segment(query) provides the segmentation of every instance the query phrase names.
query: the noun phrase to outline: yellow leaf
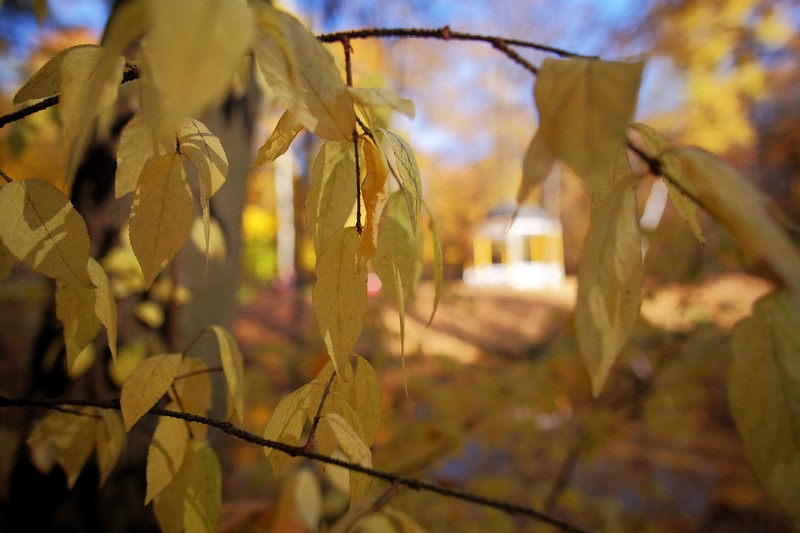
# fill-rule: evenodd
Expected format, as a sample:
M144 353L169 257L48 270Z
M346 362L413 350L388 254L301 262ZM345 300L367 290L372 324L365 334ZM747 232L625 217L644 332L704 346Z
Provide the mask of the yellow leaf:
M413 120L415 114L415 109L412 101L399 96L392 90L385 88L358 88L348 87L347 90L354 101L366 107L388 107L402 113Z
M156 329L163 325L165 318L164 309L158 304L150 300L147 300L138 302L134 305L133 312L135 316L145 324L151 328Z
M164 533L179 533L184 532L211 533L215 530L221 503L221 469L215 453L204 443L195 441L188 450L182 466L173 480L155 500L154 510L159 524Z
M744 445L745 453L760 483L796 520L800 520L800 509L797 498L800 493L800 392L800 312L785 292L776 292L765 296L756 303L753 315L739 322L734 330L731 341L732 357L727 379L727 388L731 411Z
M601 201L592 201L591 216L591 226L582 251L578 273L578 293L575 311L575 325L578 344L591 378L593 395L599 395L617 356L624 345L638 317L641 302L642 264L641 238L638 227L634 177L623 145L619 150L611 182L615 186Z
M163 491L166 486L175 478L183 463L190 437L187 423L179 419L168 417L160 417L148 449L146 471L147 489L144 504L146 505ZM173 410L179 410L175 404L171 404L166 407Z
M27 444L33 450L40 449L51 455L66 473L68 488L73 487L82 469L94 448L96 440L94 410L85 406L79 413L55 411L35 423L27 440Z
M126 436L122 422L118 413L110 410L102 409L98 410L100 418L96 424L96 434L97 446L96 451L98 467L100 473L99 486L103 486L116 465L121 455L126 443Z
M411 224L402 192L398 191L390 195L381 227L378 242L378 250L373 260L373 264L378 275L386 288L389 297L396 300L397 296L394 292L394 276L393 263L399 271L403 290L407 298L412 296L422 273L422 239L415 239Z
M182 358L182 353L156 355L147 358L134 369L123 386L120 396L121 409L126 431L130 431L133 424L153 407L169 388L173 381Z
M672 144L663 136L654 129L644 124L634 123L629 127L640 134L648 146L650 156L658 159L661 163L663 172L667 173L667 178L663 180L667 187L669 196L678 213L688 225L696 238L701 244L705 244L705 237L697 219L697 205L677 184L686 182L679 160L673 150Z
M202 360L186 356L182 361L178 369L172 386L168 391L169 396L181 406L184 412L204 416L209 412L212 406L212 389L211 378L208 367ZM203 440L207 433L208 426L200 423L190 423L192 438L196 440Z
M200 203L202 211L202 217L205 234L205 253L208 258L209 251L210 229L210 199L225 182L229 169L227 158L219 139L211 133L203 123L194 119L185 119L178 130L177 135L181 154L185 156L193 165L197 169L199 176Z
M60 71L61 63L66 54L75 48L84 47L99 49L98 45L87 44L83 44L68 48L59 52L49 60L38 70L24 84L15 95L12 102L16 105L30 100L41 99L57 95L60 91Z
M246 52L251 43L253 32L252 14L246 3L223 0L148 0L147 6L152 26L143 45L145 76L149 76L157 88L163 105L160 118L162 126L169 131L173 130L184 117L200 115L206 108L222 99L230 89L240 59Z
M0 238L0 281L6 280L11 273L16 262L16 259Z
M116 155L117 166L115 180L115 197L120 198L126 194L134 192L146 166L154 157L164 155L175 151L175 142L166 142L157 138L141 114L137 114L128 122L121 132Z
M340 365L346 364L356 342L360 336L366 312L367 294L367 277L366 268L356 266L356 252L359 236L354 227L348 227L340 230L331 237L317 259L316 270L317 280L312 292L312 303L319 328L335 370L339 374Z
M368 468L372 468L372 456L369 448L357 433L343 417L335 413L329 413L320 420L325 423L335 436L339 447L351 462ZM364 474L350 471L350 489L351 505L365 492L370 479Z
M437 225L433 216L426 204L423 203L428 214L429 226L433 241L433 271L435 295L432 310L427 325L430 326L437 311L441 296L443 281L443 258L441 241Z
M381 261L382 266L381 269L386 268L385 265L389 265L391 272L391 276L387 276L390 282L386 284L387 293L393 295L395 300L395 304L398 312L401 353L401 367L404 387L407 398L408 396L408 391L405 370L405 355L404 351L405 329L405 298L401 276L398 266L391 253L387 251Z
M316 531L322 516L323 507L322 492L317 478L309 468L300 468L294 475L292 481L292 495L299 516L309 531Z
M380 385L376 372L367 360L360 356L356 356L357 362L354 373L353 384L347 397L348 403L353 407L362 423L364 430L363 436L366 444L371 446L380 425L382 398Z
M137 188L132 210L129 230L131 245L143 271L146 287L150 287L157 276L180 249L187 240L192 224L192 193L187 181L182 159L178 154L173 153L154 158L145 168Z
M380 512L390 518L395 526L395 530L398 533L425 533L425 529L403 511L388 506L383 508L382 508Z
M96 352L93 344L89 342L83 349L74 359L71 363L71 366L67 369L67 373L70 379L77 379L83 375L94 365L96 358ZM67 363L70 364L69 360Z
M293 117L289 111L285 111L280 118L275 128L270 136L264 144L259 148L256 160L252 164L252 166L258 166L265 165L272 162L287 151L297 134L305 128Z
M122 56L99 47L74 47L62 58L60 68L60 94L58 107L66 139L71 144L68 165L68 182L72 179L94 132L94 123L96 118L113 105L116 101L122 79L125 61Z
M316 252L320 253L330 237L343 227L352 210L356 200L356 184L358 180L355 171L354 144L350 141L330 141L324 143L320 149L312 168L312 184L305 201L306 224Z
M682 184L707 211L728 228L747 253L760 257L790 290L795 301L800 302L800 252L784 231L767 212L763 195L737 172L711 153L698 148L676 148L687 182Z
M542 183L548 176L552 170L555 164L555 158L547 146L539 131L534 136L526 152L523 160L522 177L516 198L518 206L524 203L527 199L532 191Z
M208 327L215 335L218 343L223 370L231 397L233 399L235 410L241 420L244 420L244 364L243 359L236 342L231 333L221 326L213 325Z
M364 266L368 260L374 256L377 245L379 227L389 195L387 184L388 180L388 167L382 153L379 149L369 138L365 138L363 142L364 163L366 174L361 187L362 191L362 199L366 215L365 224L359 242L357 253L357 263L359 267Z
M279 102L303 126L322 138L333 141L351 139L355 126L355 114L352 100L331 55L318 39L296 19L290 15L261 3L257 17L259 30L255 41L254 50L257 62L270 88Z
M206 241L205 230L203 222L200 218L195 218L193 222L190 234L190 240L193 246L201 253L207 253L207 260L224 260L227 255L227 248L224 233L220 224L217 219L212 217L209 222L208 248L206 251Z
M413 151L406 141L388 130L380 129L375 135L387 160L390 169L400 185L405 197L413 235L415 235L421 207L422 195L422 188L421 179L418 167Z
M540 117L539 135L554 156L562 160L586 181L593 196L605 194L610 188L605 182L613 167L618 148L625 141L625 129L634 115L643 66L643 62L629 63L581 59L555 60L546 58L539 72L534 90L536 103Z
M33 270L45 276L77 284L90 284L87 268L89 257L89 238L85 222L64 194L51 184L37 180L26 180L9 183L0 189L0 211L3 215L3 222L0 226L0 239L14 256Z
M361 517L354 525L352 530L356 533L397 533L396 529L389 518L382 513L374 513Z
M309 408L312 385L306 384L282 399L276 407L267 423L263 437L267 439L290 445L297 445L301 436ZM271 464L273 475L277 476L288 455L280 451L265 447L263 450L265 455Z

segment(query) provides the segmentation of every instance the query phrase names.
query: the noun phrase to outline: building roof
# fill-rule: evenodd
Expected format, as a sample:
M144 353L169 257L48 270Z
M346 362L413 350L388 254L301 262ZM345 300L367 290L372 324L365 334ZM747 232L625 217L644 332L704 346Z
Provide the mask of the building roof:
M495 240L503 240L509 235L536 235L560 233L562 229L561 222L540 206L532 205L521 205L512 226L511 219L516 207L515 204L507 203L498 206L490 210L485 219L476 229L475 234Z

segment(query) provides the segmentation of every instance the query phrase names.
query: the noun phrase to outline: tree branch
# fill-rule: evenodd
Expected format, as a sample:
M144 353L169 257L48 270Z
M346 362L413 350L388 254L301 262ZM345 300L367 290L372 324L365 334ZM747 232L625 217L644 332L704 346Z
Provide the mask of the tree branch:
M337 466L397 485L402 485L412 489L430 492L502 511L514 515L522 515L571 533L585 533L583 529L535 510L529 507L450 488L394 473L377 470L324 455L280 442L267 439L248 432L229 422L192 414L165 409L153 406L148 412L158 416L164 416L202 424L216 428L231 436L252 444L277 450L292 456L300 456L316 461ZM77 399L42 399L10 398L0 395L0 407L33 407L56 408L65 405L120 410L119 398L100 401Z

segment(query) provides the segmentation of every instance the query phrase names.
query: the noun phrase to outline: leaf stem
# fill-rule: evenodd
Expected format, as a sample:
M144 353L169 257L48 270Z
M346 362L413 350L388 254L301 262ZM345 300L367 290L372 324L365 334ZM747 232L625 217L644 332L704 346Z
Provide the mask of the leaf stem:
M323 409L331 388L336 375L336 373L332 372L330 377L325 386L323 392L318 408L313 420L309 433L308 438L303 448L312 452L313 442L322 414Z
M13 181L1 168L0 170L0 176L8 183L12 183Z

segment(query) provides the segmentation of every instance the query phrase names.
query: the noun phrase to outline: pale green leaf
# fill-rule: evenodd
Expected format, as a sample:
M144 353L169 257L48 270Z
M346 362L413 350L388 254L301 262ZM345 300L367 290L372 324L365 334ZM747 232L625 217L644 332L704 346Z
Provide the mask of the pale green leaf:
M235 410L241 421L245 419L244 404L244 362L236 341L228 330L218 325L213 325L208 328L215 334L218 343L223 370L231 397L234 403Z
M317 280L312 292L312 303L319 328L336 372L339 373L340 365L345 365L362 331L366 311L367 295L367 268L356 266L356 253L359 237L354 227L348 227L340 230L331 237L317 259L316 270Z
M120 396L120 404L126 431L130 431L133 424L153 407L165 393L172 383L181 362L182 354L177 353L173 354L163 354L152 356L146 359L133 370L123 386Z
M362 423L364 431L363 435L365 444L371 445L380 426L382 398L380 384L375 370L367 360L360 356L356 356L357 362L354 372L354 378L346 396L347 402L353 407Z
M301 436L310 405L310 397L312 389L312 384L306 384L282 399L276 407L267 423L263 438L294 446L297 445ZM277 476L288 455L275 449L264 447L264 453L271 465L273 474Z
M681 218L685 221L700 244L705 244L705 237L697 218L698 205L677 185L686 182L680 162L673 150L672 144L663 136L648 125L636 123L630 125L630 128L637 132L644 140L648 147L650 156L658 159L666 176L664 180L671 200Z
M532 191L542 183L548 176L552 170L556 161L554 156L543 139L539 131L536 132L524 156L522 170L522 177L516 198L518 206L524 203L527 199Z
M356 185L354 143L347 141L329 141L322 145L312 167L312 184L305 201L306 224L316 252L320 253L330 237L342 228L353 209L356 199Z
M796 520L800 522L800 509L797 498L800 493L800 312L785 292L777 292L765 296L756 303L753 315L739 322L734 330L731 341L732 357L727 379L727 388L731 411L744 445L745 453L760 483Z
M161 106L159 117L161 125L168 131L174 130L184 117L198 116L211 105L220 101L230 89L241 57L246 53L251 43L253 32L252 14L246 3L221 0L148 0L147 4L151 25L147 38L143 43L144 75L149 78L157 89Z
M97 443L96 452L98 467L100 473L99 486L103 486L116 465L126 444L127 438L120 416L117 412L104 409L100 409L98 413L100 417L96 425L96 439Z
M184 532L211 533L215 530L221 504L221 492L222 486L220 465L214 451L204 443L194 441L187 452L183 465L174 479L155 500L154 512L161 528L164 533L179 533Z
M416 235L416 230L421 208L422 196L422 187L420 173L413 151L407 142L395 134L381 128L375 135L378 142L387 160L390 169L400 185L405 197L413 235Z
M78 284L89 284L87 266L89 259L89 239L86 224L65 195L52 184L37 180L26 180L9 183L0 189L0 211L3 215L3 222L0 226L0 239L14 256L33 270L45 276Z
M188 159L197 170L199 175L199 191L205 237L205 253L207 257L209 253L210 231L210 199L224 183L228 175L229 167L226 155L218 138L209 131L205 124L195 119L186 119L181 124L177 133L180 153Z
M367 468L372 468L372 456L369 448L358 434L342 416L335 413L329 413L320 420L325 423L335 436L339 447L351 462ZM350 471L350 490L351 504L357 500L365 491L370 479L364 474Z
M436 313L441 298L443 283L443 257L441 241L438 226L432 214L426 204L423 204L428 214L429 226L431 232L433 243L433 268L434 288L435 292L432 310L426 326L430 326Z
M66 473L68 489L73 487L83 467L91 454L96 442L95 426L96 420L93 408L85 407L78 413L54 411L35 423L27 440L27 444L33 451L37 449L54 458Z
M800 251L780 226L769 214L765 206L764 196L736 171L714 155L699 148L682 148L676 150L684 172L686 183L682 184L698 201L705 209L730 230L738 242L747 253L761 258L790 290L795 301L800 302Z
M211 217L209 221L208 248L206 251L206 238L204 224L201 218L195 217L192 226L190 233L190 241L195 248L201 253L207 253L207 260L224 260L227 255L227 247L224 233L220 224L216 218Z
M387 290L388 297L396 299L394 292L394 272L392 266L393 262L400 273L403 291L408 299L412 296L422 274L422 266L423 240L415 237L406 207L405 198L402 192L398 191L390 195L380 230L377 253L373 259L373 264L377 273Z
M263 4L258 6L258 26L261 31L257 32L254 49L257 63L274 95L283 107L294 115L295 119L307 129L326 140L340 140L351 139L355 128L355 114L352 100L330 53L310 31L291 15Z
M388 167L384 158L379 149L369 138L365 138L362 144L364 157L364 167L366 171L366 175L361 186L363 206L366 213L365 222L359 241L357 252L357 263L360 267L366 265L367 261L373 257L377 248L378 234L380 225L389 195L388 188Z
M11 273L16 262L16 258L14 256L0 238L0 282L6 279Z
M270 136L264 144L259 148L256 160L252 164L252 166L258 166L265 165L274 161L278 157L286 152L295 138L304 128L292 115L289 111L285 111L280 118L275 128Z
M134 192L146 166L154 157L164 155L175 151L175 140L166 141L158 139L141 114L137 114L128 122L121 132L116 155L115 197L120 198L126 194Z
M190 438L188 426L184 420L168 417L160 417L149 446L147 455L146 476L147 486L144 504L146 505L154 498L159 495L178 473L183 463ZM177 409L177 404L170 404L167 409Z
M575 325L578 344L591 378L593 395L599 395L617 356L627 341L629 335L639 315L641 300L642 268L642 256L641 239L638 227L634 178L625 148L620 146L611 182L614 187L602 200L592 202L591 226L582 249L578 273L578 294L575 309Z
M176 153L173 153L154 158L145 168L138 185L132 209L129 232L131 245L144 274L145 287L150 287L157 276L180 249L187 240L192 224L192 193L188 184L182 158Z
M60 71L61 63L66 54L75 48L84 47L99 49L98 45L86 44L82 44L62 50L50 59L25 82L15 95L12 102L15 106L29 100L41 99L57 95L60 91Z
M554 156L563 161L587 182L593 197L605 195L610 188L605 182L613 167L618 148L625 141L625 129L634 116L643 66L643 62L627 63L575 58L564 60L546 59L538 74L534 90L536 103L540 118L539 135Z
M353 100L357 103L367 107L387 107L400 112L412 119L415 117L415 109L412 101L398 96L393 90L386 88L360 88L348 87L348 91Z

